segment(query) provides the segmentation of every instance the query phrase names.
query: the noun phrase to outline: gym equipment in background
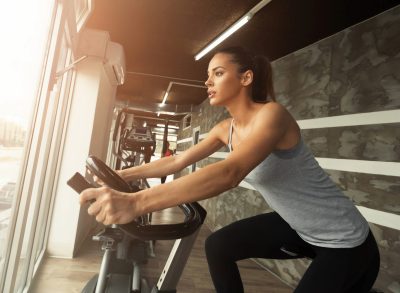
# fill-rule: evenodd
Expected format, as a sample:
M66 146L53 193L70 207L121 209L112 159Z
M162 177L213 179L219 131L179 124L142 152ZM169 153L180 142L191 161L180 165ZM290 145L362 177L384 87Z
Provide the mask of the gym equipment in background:
M196 202L179 206L185 216L184 222L180 223L157 225L151 224L147 216L140 217L129 224L117 225L111 225L93 237L94 240L102 242L102 249L104 253L99 273L92 278L83 289L82 293L120 293L124 292L147 293L169 293L176 292L176 288L200 228L206 216L206 211ZM176 240L163 270L157 283L152 288L141 275L140 268L149 257L149 244L156 240L172 240ZM106 184L112 188L124 192L138 192L139 188L127 183L116 173L103 162L94 156L90 156L86 162L88 169ZM77 173L67 182L78 194L87 188L93 187L81 174Z

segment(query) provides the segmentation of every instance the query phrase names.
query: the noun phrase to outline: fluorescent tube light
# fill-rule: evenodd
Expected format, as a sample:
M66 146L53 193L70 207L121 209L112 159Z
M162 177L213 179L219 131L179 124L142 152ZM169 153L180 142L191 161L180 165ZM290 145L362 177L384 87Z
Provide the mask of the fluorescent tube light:
M224 32L218 37L215 39L207 46L203 49L197 54L195 55L195 59L196 61L200 59L222 42L232 34L240 28L250 20L252 16L253 16L266 5L273 0L262 0L256 5L241 18L231 26Z
M161 103L162 106L165 105L167 98L169 94L169 91L166 91L166 92Z
M244 25L250 20L251 16L250 15L246 15L240 19L230 27L218 37L214 40L206 47L198 53L195 57L196 61L200 59L231 35Z

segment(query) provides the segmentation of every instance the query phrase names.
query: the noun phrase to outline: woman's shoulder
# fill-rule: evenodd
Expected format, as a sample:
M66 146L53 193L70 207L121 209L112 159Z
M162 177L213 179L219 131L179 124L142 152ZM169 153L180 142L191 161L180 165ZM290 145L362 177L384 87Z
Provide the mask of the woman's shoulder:
M231 125L233 118L228 118L219 122L215 125L213 129L215 129L217 131L221 131L223 132L228 131Z
M232 123L232 118L228 118L219 122L213 127L209 133L209 135L216 137L225 143L225 139L228 135L231 123Z
M257 115L261 118L266 118L275 117L279 119L280 118L285 118L287 119L291 117L291 115L287 109L281 104L277 102L269 102L265 104L264 103Z
M298 143L301 135L300 133L300 129L295 119L287 109L282 105L276 102L272 102L265 104L261 111L259 111L258 119L256 120L256 124L261 128L275 129L276 130L282 131L282 137L281 141L277 145L277 149L286 149Z
M283 105L278 102L274 101L270 101L270 102L265 103L261 108L266 111L286 111L286 109Z

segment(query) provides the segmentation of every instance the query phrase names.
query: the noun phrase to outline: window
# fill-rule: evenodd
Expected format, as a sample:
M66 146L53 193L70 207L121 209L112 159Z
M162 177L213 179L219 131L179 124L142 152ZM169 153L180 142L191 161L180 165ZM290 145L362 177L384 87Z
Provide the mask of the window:
M85 14L88 9L88 3L87 1L75 0L74 1L75 15L76 19L75 17L76 22L80 22L79 21Z
M196 127L193 131L193 145L194 145L198 144L200 135L200 127ZM193 163L191 167L191 172L194 172L195 171L197 166L196 163Z
M87 0L66 1L46 0L29 1L25 0L15 0L3 4L0 19L0 32L9 46L1 46L1 56L9 56L3 60L3 70L0 77L4 85L0 102L0 284L0 292L21 292L27 289L44 252L55 179L58 173L58 159L62 150L65 124L68 118L69 94L74 75L73 70L62 70L73 61L73 51L77 25L71 22L71 11L75 11L74 4L84 1L86 6L78 6L81 10L93 1Z
M0 224L0 240L2 244L0 248L0 285L2 285L11 245L16 215L22 204L21 199L22 184L26 162L25 158L29 148L27 142L32 123L31 118L35 107L37 90L41 74L42 64L46 48L46 41L50 26L52 5L50 0L39 0L34 2L28 1L8 1L3 3L0 27L3 40L1 48L1 56L8 56L3 61L0 79L2 80L2 96L0 100Z
M186 115L183 119L183 129L187 128L191 126L191 122L192 116L193 115L190 114Z
M93 3L92 5L93 0L74 0L74 8L75 20L78 33L84 26L93 8Z
M37 237L38 241L35 251L35 261L37 260L41 252L43 252L45 244L45 233L47 229L47 219L49 215L51 197L53 194L53 180L56 176L57 172L57 166L58 158L62 149L61 144L63 127L66 120L66 109L68 104L70 84L73 73L68 71L64 76L60 76L57 81L50 94L50 99L54 100L53 110L46 120L49 145L48 154L49 160L46 160L44 168L46 173L43 175L44 179L44 186L41 194L45 195L40 202L41 206L39 210L43 211L39 216L38 223L42 223L38 227L35 237ZM71 55L71 50L69 45L66 41L65 35L63 36L60 50L59 61L57 67L57 72L62 69L70 63Z

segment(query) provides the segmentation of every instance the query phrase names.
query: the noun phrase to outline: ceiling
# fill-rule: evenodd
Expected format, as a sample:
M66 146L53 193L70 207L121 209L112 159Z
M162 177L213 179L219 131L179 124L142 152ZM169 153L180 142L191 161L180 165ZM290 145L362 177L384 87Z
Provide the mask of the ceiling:
M196 62L193 57L212 40L257 4L261 0L106 0L95 0L94 11L88 22L87 27L108 31L112 41L121 44L125 49L127 74L125 84L117 89L117 99L133 107L138 116L168 119L172 122L182 118L182 113L189 111L195 105L202 103L207 96L204 84L208 62L212 52ZM256 53L267 55L272 61L293 52L397 5L400 1L386 0L273 0L263 8L243 27L219 46L242 45ZM157 117L156 108L179 113L172 116L162 114ZM159 106L169 85L170 89L165 108Z

